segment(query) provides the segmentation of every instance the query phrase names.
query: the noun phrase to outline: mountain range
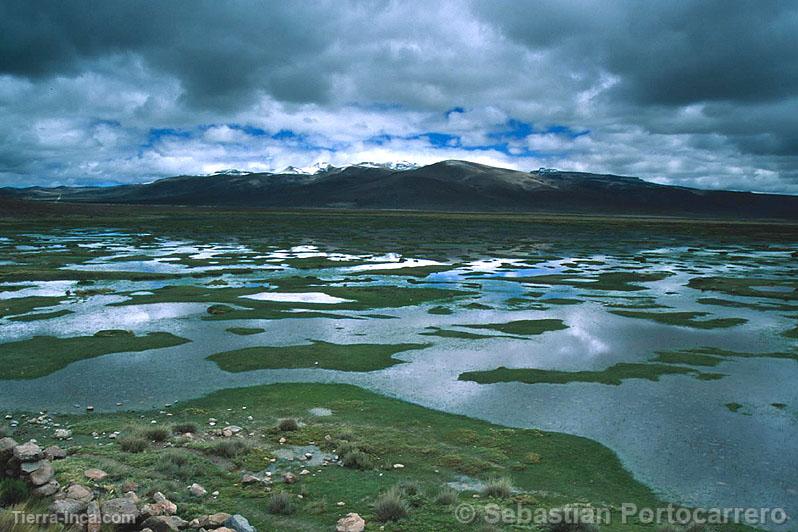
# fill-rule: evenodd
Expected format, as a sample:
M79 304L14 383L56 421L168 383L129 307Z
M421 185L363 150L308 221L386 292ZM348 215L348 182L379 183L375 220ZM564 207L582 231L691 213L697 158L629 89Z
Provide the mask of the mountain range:
M0 194L16 199L63 202L260 207L265 208L309 208L388 209L434 211L547 212L724 217L743 219L753 218L798 219L798 196L698 189L657 184L634 177L541 169L529 172L494 167L465 161L450 160L420 167L410 163L365 163L342 167L323 164L307 169L288 168L278 172L253 173L231 170L205 175L169 177L151 183L102 187L0 188Z

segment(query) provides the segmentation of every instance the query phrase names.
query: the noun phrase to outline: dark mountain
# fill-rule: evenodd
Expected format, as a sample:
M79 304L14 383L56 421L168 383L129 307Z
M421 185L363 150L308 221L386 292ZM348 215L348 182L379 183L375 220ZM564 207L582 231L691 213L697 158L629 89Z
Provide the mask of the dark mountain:
M492 167L464 161L445 161L423 167L399 170L375 165L359 165L340 168L327 167L314 174L290 173L257 173L225 172L208 176L181 176L164 179L148 184L107 187L2 189L5 195L22 199L67 202L238 206L272 208L324 208L391 209L442 211L563 212L610 214L688 215L693 216L747 218L781 218L798 219L798 196L703 190L655 184L633 177L547 170L524 172Z

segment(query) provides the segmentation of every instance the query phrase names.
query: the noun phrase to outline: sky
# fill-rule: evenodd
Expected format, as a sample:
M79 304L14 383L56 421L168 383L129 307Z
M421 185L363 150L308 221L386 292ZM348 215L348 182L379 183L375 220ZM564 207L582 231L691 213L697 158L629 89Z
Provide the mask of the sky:
M268 171L326 161L336 165L404 160L424 164L451 158L525 170L543 167L637 176L660 183L706 188L798 194L798 2L773 0L679 0L646 3L633 0L361 1L54 1L0 0L0 186L101 185L149 181L178 174L204 174L226 169Z

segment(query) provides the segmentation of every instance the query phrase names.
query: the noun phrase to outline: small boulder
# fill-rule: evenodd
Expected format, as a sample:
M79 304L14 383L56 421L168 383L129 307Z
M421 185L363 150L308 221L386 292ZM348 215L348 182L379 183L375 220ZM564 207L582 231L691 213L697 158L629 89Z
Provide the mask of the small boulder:
M72 435L72 431L68 429L61 428L54 430L54 438L61 440L65 440L71 437Z
M203 487L196 483L194 483L189 487L189 491L193 496L198 497L202 497L206 495L207 494L207 490Z
M18 444L15 440L9 437L0 438L0 462L4 462L8 460L13 454L13 450Z
M81 485L77 484L72 484L67 488L66 493L67 498L73 499L86 502L91 501L94 497L92 491L85 487Z
M218 529L223 525L225 521L231 517L231 514L222 512L205 516L192 520L189 524L189 528L201 529Z
M105 471L98 469L93 468L88 470L84 471L84 476L90 480L97 482L104 480L108 475Z
M79 515L85 511L87 507L87 502L79 501L72 499L66 498L53 501L50 507L50 512L60 518L65 518L74 515Z
M13 457L22 462L33 462L42 458L42 450L35 442L30 441L24 444L15 446L13 449Z
M241 479L241 483L245 485L256 483L261 481L259 478L251 474L244 474Z
M365 521L358 513L348 513L346 516L338 520L336 524L336 532L362 532L365 528Z
M292 473L288 472L283 475L283 482L287 484L291 484L295 483L297 479L295 475Z
M35 471L30 474L29 479L34 486L41 486L46 484L53 480L55 473L53 468L49 461L43 460L40 467Z
M102 516L99 505L96 501L93 501L88 504L86 512L87 516L86 523L86 532L101 532L102 524Z
M50 460L58 460L63 459L67 457L67 452L58 446L53 445L46 448L43 451L46 458Z
M400 463L393 464L393 469L404 469L405 467L404 465Z
M245 517L239 514L235 514L230 517L225 521L224 526L233 530L236 532L257 532L256 528L251 525Z
M56 494L60 488L60 484L55 480L52 480L47 483L41 486L37 487L33 490L33 494L40 497L50 497Z
M132 524L139 518L141 514L135 503L127 497L121 497L104 501L101 505L101 510L106 520L118 524Z
M39 469L43 465L44 461L40 460L39 461L29 462L24 462L20 464L20 471L24 474L30 474L34 472Z
M188 526L188 522L176 516L165 516L162 515L158 516L152 516L146 519L141 525L144 528L148 528L152 530L152 532L171 532L180 530Z

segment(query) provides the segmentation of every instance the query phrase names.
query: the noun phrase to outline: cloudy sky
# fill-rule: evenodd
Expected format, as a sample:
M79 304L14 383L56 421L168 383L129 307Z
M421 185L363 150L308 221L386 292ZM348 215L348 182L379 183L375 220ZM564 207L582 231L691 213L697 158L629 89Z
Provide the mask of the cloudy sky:
M798 193L798 1L675 0L671 2L538 0L534 1L344 1L39 2L0 0L0 186L133 183L183 173L206 173L229 168L257 171L312 164L402 160L424 163L455 158L527 170L545 167L634 175L659 182L709 188Z

